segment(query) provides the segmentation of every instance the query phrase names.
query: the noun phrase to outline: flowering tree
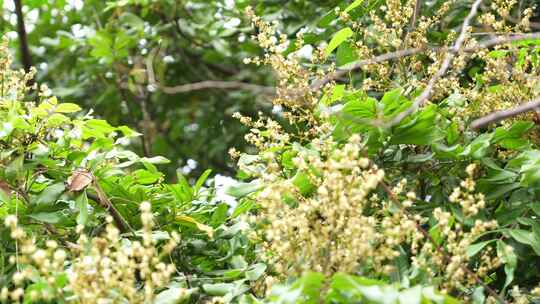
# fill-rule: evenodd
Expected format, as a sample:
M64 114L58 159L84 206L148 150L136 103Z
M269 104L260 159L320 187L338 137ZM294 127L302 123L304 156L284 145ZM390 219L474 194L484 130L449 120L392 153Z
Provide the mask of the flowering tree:
M60 103L48 87L32 83L33 72L14 72L6 43L1 48L0 214L6 226L0 232L2 246L0 299L5 302L144 303L530 303L540 299L540 233L538 117L540 78L538 15L535 4L527 1L382 1L356 0L337 4L323 18L291 32L265 8L241 2L243 18L252 25L252 38L259 48L241 61L265 72L271 70L275 88L245 81L208 79L172 87L163 83L156 58L164 54L158 44L152 52L117 58L101 48L111 36L104 30L90 40L93 59L104 65L130 67L129 71L116 70L120 87L136 99L142 96L160 100L158 95L204 89L239 89L256 92L272 102L273 110L256 114L250 110L232 114L246 129L245 144L228 151L237 166L237 182L225 191L206 182L210 171L191 181L179 173L174 184L156 167L169 161L143 148L152 129L141 134L125 126L116 127L73 103ZM141 0L106 4L133 24L138 19L124 15L145 8L158 16L164 7ZM121 143L136 142L142 136L143 157L132 152ZM214 194L227 192L226 199Z

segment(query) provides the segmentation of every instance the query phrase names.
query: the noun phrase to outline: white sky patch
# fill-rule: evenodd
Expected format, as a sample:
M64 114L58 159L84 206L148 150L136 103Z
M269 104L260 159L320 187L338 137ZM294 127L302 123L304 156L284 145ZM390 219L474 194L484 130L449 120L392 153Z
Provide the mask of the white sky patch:
M33 9L25 14L25 22L35 23L38 21L39 17L39 10L37 9Z
M14 39L18 38L18 34L14 31L10 31L6 33L7 37L10 39Z
M187 162L187 166L190 166L188 167L192 169L192 170L196 168L198 164L197 161L196 161L192 159L188 159Z
M224 1L225 5L225 9L226 8L230 10L234 9L236 5L235 4L235 0L226 0Z
M90 37L94 35L95 35L95 31L89 27L88 26L84 26L80 24L75 24L71 26L71 31L74 37L80 39L82 39Z
M13 0L4 0L3 9L5 10L14 11L15 9L15 5Z
M173 63L175 60L173 56L170 55L166 55L168 56L163 57L163 61L166 63Z
M283 112L283 109L281 105L274 105L272 109L272 113L275 114L279 114Z
M214 178L214 185L216 190L215 195L216 193L216 200L224 202L233 208L236 208L237 202L235 198L227 194L226 193L227 188L234 185L238 183L238 181L231 177L218 174Z
M241 24L241 20L238 18L231 18L231 19L224 23L223 26L226 29L233 29L237 27Z
M199 125L197 123L193 123L188 125L187 124L184 128L184 131L187 132L195 132L199 129Z
M17 19L16 14L11 14L9 17L9 21L11 25L16 26L17 22Z
M305 45L297 51L296 52L297 56L304 59L311 60L313 55L313 48L312 46L308 44L309 45Z
M72 8L78 11L82 9L84 6L84 1L82 0L68 0L68 5Z

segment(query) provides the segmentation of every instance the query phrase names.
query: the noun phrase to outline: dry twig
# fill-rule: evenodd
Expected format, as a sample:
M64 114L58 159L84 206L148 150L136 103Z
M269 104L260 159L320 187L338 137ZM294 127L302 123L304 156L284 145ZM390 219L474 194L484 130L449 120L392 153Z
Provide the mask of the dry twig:
M267 95L275 95L276 92L274 88L266 86L237 81L227 81L209 80L174 86L165 86L158 82L155 76L153 65L155 58L159 52L159 48L157 48L147 57L146 64L146 68L149 84L155 86L165 93L170 94L175 94L210 89L220 89L224 90L231 89L235 89L251 91L257 93L261 93Z
M446 72L449 68L455 56L461 50L467 34L469 26L472 20L477 13L482 0L476 0L473 4L469 13L463 22L461 31L452 48L449 50L437 72L432 76L423 92L415 99L410 107L406 111L401 112L386 124L389 127L399 124L402 120L413 113L426 102L431 96L435 85L441 77L443 77Z
M540 108L540 97L537 98L511 109L507 109L493 112L485 116L475 120L471 124L471 128L476 129L483 127L491 123L493 123L530 111Z
M441 52L451 52L451 49L444 47L425 47L421 48L411 48L387 53L368 59L358 61L346 66L342 67L335 72L330 74L324 78L313 83L311 88L315 91L319 89L324 85L334 80L344 76L351 71L357 70L365 66L370 65L414 55L430 50L430 51ZM526 34L504 35L482 41L475 45L464 47L459 51L469 53L494 46L519 41L531 39L540 39L540 32Z

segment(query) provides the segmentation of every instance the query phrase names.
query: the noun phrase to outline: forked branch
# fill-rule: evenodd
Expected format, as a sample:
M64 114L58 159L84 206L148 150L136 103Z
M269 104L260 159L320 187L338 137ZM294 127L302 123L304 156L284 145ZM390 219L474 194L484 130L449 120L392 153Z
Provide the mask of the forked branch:
M514 117L520 114L540 108L540 97L538 97L528 102L511 109L507 109L493 112L485 116L475 120L471 124L471 128L476 129L481 128L490 124L509 118Z

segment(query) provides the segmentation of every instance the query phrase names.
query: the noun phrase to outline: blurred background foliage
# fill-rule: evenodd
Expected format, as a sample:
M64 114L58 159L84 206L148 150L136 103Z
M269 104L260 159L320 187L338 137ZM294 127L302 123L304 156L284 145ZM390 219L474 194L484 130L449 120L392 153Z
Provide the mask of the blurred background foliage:
M321 43L326 43L340 27L340 21L334 13L335 7L347 7L350 2L334 0L188 0L124 0L116 1L86 0L0 0L3 13L0 17L0 30L11 37L11 50L19 50L15 57L21 67L37 66L37 82L47 84L55 95L65 101L74 102L88 109L92 108L96 115L115 125L127 125L143 133L142 139L128 144L145 156L165 155L173 161L165 169L172 178L178 169L185 175L198 176L207 168L224 175L233 175L234 171L227 151L231 146L245 152L248 148L243 138L247 129L230 116L236 111L252 117L258 112L279 114L279 108L272 107L270 99L274 85L272 71L265 67L244 64L242 59L263 54L251 38L254 33L244 14L245 6L254 6L256 14L270 20L279 21L279 30L294 42L297 33L303 32L305 45L299 52L308 61ZM443 23L440 31L432 30L430 40L439 41L446 37L447 29L458 26L467 10L468 1L458 1ZM369 12L384 4L381 0L359 1L360 7L351 12L356 21L369 17ZM352 48L344 43L338 50L338 65L355 60ZM431 16L444 1L425 2L422 9L422 15ZM205 81L220 81L203 87L190 86ZM24 21L26 37L21 39L20 20ZM522 0L519 5L527 7L533 4L535 0ZM21 51L21 44L28 44L27 52ZM538 20L540 12L535 12L532 20ZM219 89L218 85L231 85L228 89ZM241 86L245 83L257 86ZM17 6L22 13L17 15ZM295 50L292 43L289 51Z
M144 134L141 141L128 143L145 156L165 155L172 161L167 170L172 177L177 169L185 174L198 175L207 167L226 175L233 175L232 164L227 153L229 147L246 150L243 135L247 130L230 115L238 111L253 117L259 110L267 114L274 110L268 97L273 88L272 73L269 69L244 64L242 59L263 54L250 38L253 32L242 11L248 5L254 6L258 14L272 20L279 20L283 26L280 30L292 39L303 28L313 28L342 1L294 1L274 0L270 1L222 0L211 1L133 0L112 1L92 0L21 0L0 0L3 10L0 28L11 37L11 50L19 50L15 56L21 68L25 65L18 33L17 6L20 5L23 14L30 59L29 65L37 66L37 83L46 83L61 100L78 103L85 108L93 108L96 115L115 125L129 125ZM183 87L186 92L174 93L161 88L197 83L203 81L232 81L261 85L260 89L244 88L221 89L217 88L196 89ZM330 25L309 36L309 44L328 39L334 31ZM309 47L302 50L308 56L313 50ZM149 64L155 81L148 77Z

